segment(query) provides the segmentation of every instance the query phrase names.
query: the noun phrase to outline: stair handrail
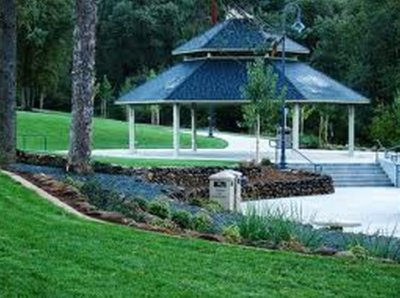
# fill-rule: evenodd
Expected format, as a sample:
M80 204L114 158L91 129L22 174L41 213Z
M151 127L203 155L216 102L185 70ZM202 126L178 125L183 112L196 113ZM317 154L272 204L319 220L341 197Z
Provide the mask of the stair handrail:
M322 165L316 163L312 161L312 160L299 150L294 148L292 148L290 149L299 155L303 158L314 167L314 172L317 173L321 173L323 169Z
M384 147L379 139L377 139L373 141L378 145L375 150L375 157L377 164L379 161L379 153L382 152L384 153L384 158L388 160L389 160L395 164L399 164L400 158L400 154L398 153L392 153L390 152L396 149L400 149L400 144L389 148Z
M316 173L321 173L323 169L322 165L315 163L308 157L305 154L298 150L294 148L292 148L290 149L299 155L303 158L310 164L313 166L315 174ZM271 148L275 148L275 164L279 163L278 162L278 153L277 138L273 138L269 139L269 145Z
M386 152L386 147L384 147L379 139L375 139L374 142L376 144L377 144L375 151L375 162L378 163L379 163L379 153L382 152Z

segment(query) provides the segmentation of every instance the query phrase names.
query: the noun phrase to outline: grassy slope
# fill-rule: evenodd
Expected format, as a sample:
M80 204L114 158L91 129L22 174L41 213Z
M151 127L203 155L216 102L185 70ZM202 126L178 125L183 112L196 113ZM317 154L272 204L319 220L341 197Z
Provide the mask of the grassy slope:
M63 150L67 149L70 118L69 114L57 113L37 113L19 112L17 119L17 130L19 147L23 149L21 135L44 135L48 136L48 150ZM94 149L118 149L127 148L128 144L128 124L125 122L98 118L94 118ZM139 148L172 148L172 134L171 129L167 127L137 124L137 139ZM226 142L220 139L212 139L198 136L198 148L223 148L227 146ZM37 138L29 138L26 142L26 149L33 150L42 150L43 146L42 140ZM191 138L189 134L182 134L181 139L181 143L182 147L190 148Z
M119 165L133 167L206 167L210 166L233 167L239 164L236 162L225 161L201 160L185 160L151 159L134 159L116 158L96 157L95 160L107 163L117 164Z
M145 292L148 296L171 297L248 297L252 296L287 297L396 297L400 291L400 273L399 266L368 262L362 263L337 259L303 256L290 253L270 252L234 247L187 239L177 239L162 235L138 231L123 227L85 222L66 214L61 210L40 199L30 192L0 175L0 277L1 297L31 296L56 297L86 296L99 297L143 297Z

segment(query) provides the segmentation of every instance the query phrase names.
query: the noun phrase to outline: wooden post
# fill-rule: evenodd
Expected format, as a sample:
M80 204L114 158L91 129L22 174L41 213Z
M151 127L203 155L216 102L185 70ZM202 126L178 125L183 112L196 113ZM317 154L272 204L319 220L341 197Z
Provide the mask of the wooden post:
M136 153L136 134L135 115L135 110L130 104L128 108L129 126L129 149L132 154Z
M292 123L292 128L293 144L293 148L297 150L299 149L300 139L300 104L296 103L297 104L294 104L293 118Z
M348 145L349 155L352 156L354 155L355 139L355 108L353 105L349 105L351 106L348 106Z
M196 104L192 104L191 109L191 120L192 138L192 151L196 152L197 150L197 125Z
M260 114L257 114L256 129L256 164L260 164L261 162L260 142L261 132L261 123Z

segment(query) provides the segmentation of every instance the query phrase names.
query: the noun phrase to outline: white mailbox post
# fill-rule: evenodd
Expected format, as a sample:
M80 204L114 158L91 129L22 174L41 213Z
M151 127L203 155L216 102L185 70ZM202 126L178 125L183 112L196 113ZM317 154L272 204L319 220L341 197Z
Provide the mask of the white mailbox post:
M239 172L231 170L226 170L215 174L209 177L210 183L210 199L218 202L225 210L236 211L240 211L241 195L241 182L243 174Z

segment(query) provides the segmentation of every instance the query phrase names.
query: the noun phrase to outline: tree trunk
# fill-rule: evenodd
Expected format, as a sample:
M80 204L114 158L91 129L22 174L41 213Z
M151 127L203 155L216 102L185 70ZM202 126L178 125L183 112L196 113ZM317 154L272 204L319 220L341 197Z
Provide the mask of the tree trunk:
M15 124L16 86L16 0L0 0L0 164L7 164L11 162L15 159L16 147Z
M39 104L39 109L42 110L44 109L44 105L45 93L43 92L40 93Z
M324 122L324 118L322 114L320 115L319 130L319 148L322 148L323 146L323 134Z
M72 69L72 119L70 131L70 141L68 159L68 169L82 174L91 173L91 168L90 161L91 151L92 119L93 114L95 57L95 44L96 40L95 33L97 18L97 7L96 0L76 0L76 23L74 33L73 68Z
M160 106L158 105L153 105L155 106L151 106L151 124L154 125L160 125Z

